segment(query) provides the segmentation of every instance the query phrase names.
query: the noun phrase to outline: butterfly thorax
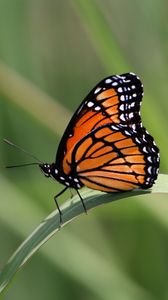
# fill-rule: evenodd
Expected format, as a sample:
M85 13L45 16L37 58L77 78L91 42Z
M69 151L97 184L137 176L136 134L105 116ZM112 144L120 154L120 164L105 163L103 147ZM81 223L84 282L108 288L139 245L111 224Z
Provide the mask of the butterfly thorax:
M58 169L55 163L50 164L46 163L42 164L39 164L39 166L44 175L49 178L50 177L63 184L68 187L71 187L77 189L81 188L83 185L81 181L75 176L72 174L68 174L68 175Z

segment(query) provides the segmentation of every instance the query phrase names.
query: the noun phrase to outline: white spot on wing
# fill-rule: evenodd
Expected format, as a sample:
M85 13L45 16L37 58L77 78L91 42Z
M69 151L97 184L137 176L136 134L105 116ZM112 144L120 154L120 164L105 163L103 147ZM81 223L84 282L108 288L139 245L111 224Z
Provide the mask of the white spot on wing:
M123 95L121 95L120 98L121 101L124 101L125 100L125 96Z
M118 127L117 127L114 125L112 125L111 128L118 131L119 130Z
M152 174L152 166L149 166L148 169L148 173L151 174Z
M146 158L148 159L147 160L152 163L152 157L150 156Z
M97 111L101 110L101 107L100 106L96 106L94 109Z
M94 92L94 94L96 94L102 89L99 87L98 86Z
M133 112L129 113L129 118L133 118L134 116Z
M122 93L123 91L123 90L120 86L117 91Z
M126 129L125 131L125 134L131 136L130 131L129 133Z
M117 86L119 84L117 82L113 82L112 85L113 86Z
M106 82L107 84L112 82L112 79L108 78L105 80L105 84Z
M88 108L89 107L95 106L94 105L94 103L90 101L87 103Z
M134 124L133 123L132 128L135 132L136 130L136 125Z
M146 146L143 147L143 152L148 153Z
M124 104L121 104L119 108L120 108L121 111L124 111L125 107Z
M125 115L123 113L122 115L121 113L120 118L122 121L127 121L125 119Z
M147 142L146 137L143 133L143 141L146 142Z
M125 95L125 100L128 100L128 95ZM122 95L120 98L121 100Z
M141 141L136 137L135 139L138 144L141 144Z

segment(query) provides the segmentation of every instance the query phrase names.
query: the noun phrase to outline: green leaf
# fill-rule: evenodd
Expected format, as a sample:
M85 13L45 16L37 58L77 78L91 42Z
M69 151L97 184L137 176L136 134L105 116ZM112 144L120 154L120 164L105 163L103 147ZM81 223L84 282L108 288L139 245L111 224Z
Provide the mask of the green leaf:
M1 272L0 277L0 291L1 293L9 283L15 274L49 238L55 233L59 231L59 224L60 226L58 210L57 210L52 213L44 220L41 223L32 233L20 246L12 256L4 268ZM107 194L96 191L85 189L81 192L81 196L82 196L85 202L88 211L93 208L101 204L110 202L130 197L141 196L148 194L152 199L152 195L160 193L167 194L168 192L168 175L159 175L157 182L151 190L139 190L123 193L113 193ZM83 207L80 200L77 195L65 202L61 207L63 215L63 221L61 227L65 226L66 224L70 222L79 215L83 213Z

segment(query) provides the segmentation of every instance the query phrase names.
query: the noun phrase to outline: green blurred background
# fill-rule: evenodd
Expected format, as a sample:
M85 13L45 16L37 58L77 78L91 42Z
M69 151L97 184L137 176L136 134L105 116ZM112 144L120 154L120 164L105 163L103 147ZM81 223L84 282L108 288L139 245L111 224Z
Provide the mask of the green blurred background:
M161 174L168 171L167 139L168 121L167 81L168 59L168 2L156 0L118 0L71 0L67 1L49 0L0 0L0 138L8 138L36 155L43 161L53 162L59 140L71 115L81 101L99 80L109 75L132 71L138 74L144 83L145 95L142 108L143 123L154 137L161 151ZM167 219L168 205L164 196L158 195L151 200L147 195L142 201L132 198L102 206L79 218L62 230L41 249L16 277L3 299L23 300L34 299L86 299L99 300L168 299L168 224ZM33 167L9 170L1 169L0 180L0 266L2 267L13 252L40 222L45 216L55 209L53 197L62 187L58 184L47 179L40 173L38 167ZM6 165L32 161L27 156L0 142L0 165ZM68 191L59 201L65 200L69 195Z

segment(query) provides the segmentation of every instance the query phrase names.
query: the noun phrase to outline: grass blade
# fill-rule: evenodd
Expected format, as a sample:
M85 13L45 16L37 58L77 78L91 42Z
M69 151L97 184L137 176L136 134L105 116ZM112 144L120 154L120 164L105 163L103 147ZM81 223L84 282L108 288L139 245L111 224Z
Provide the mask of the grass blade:
M12 256L2 271L0 275L0 291L1 293L9 283L15 274L46 241L55 233L59 231L59 215L57 211L52 212L32 233L20 246ZM123 193L106 194L99 192L86 189L81 193L82 197L85 199L85 203L88 210L89 210L101 204L123 199L128 197L141 196L146 194L151 195L159 193L168 194L168 175L160 175L157 182L151 190L142 190ZM63 221L62 226L64 226L75 218L79 215L83 213L83 207L78 196L77 195L65 203L61 207L63 214Z
M31 82L4 64L0 60L0 91L9 98L9 100L16 104L21 108L26 111L36 119L49 128L52 132L56 132L57 134L62 135L64 129L67 125L67 120L70 119L71 115L70 111L67 109L60 103L48 95L37 87ZM51 112L48 114L45 112Z

